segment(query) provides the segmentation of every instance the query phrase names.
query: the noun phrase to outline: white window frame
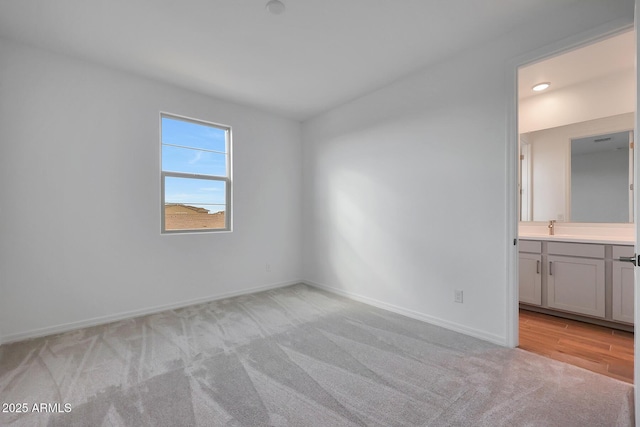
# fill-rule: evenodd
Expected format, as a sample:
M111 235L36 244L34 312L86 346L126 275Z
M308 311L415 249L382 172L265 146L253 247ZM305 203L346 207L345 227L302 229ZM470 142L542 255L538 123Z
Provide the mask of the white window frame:
M232 134L231 127L215 123L164 112L160 112L160 147L161 195L160 200L161 210L161 234L169 234L202 233L228 232L232 232ZM218 128L225 131L226 137L226 168L227 176L187 173L176 171L167 171L162 168L162 149L163 145L174 146L179 146L172 144L164 144L162 136L162 119L165 118L189 122L200 125ZM165 182L167 177L172 177L216 181L225 183L225 224L224 228L210 229L190 229L168 230L165 227ZM205 149L196 149L202 151L213 151ZM184 146L181 148L187 148L194 149L190 147Z

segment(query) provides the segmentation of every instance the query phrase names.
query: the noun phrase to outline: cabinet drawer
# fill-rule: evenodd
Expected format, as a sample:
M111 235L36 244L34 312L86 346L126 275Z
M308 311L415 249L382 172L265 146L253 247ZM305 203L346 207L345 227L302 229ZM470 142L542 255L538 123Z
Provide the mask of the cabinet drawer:
M605 253L605 246L598 244L569 243L563 242L549 242L547 248L548 254L561 255L594 258L599 258L604 259Z
M537 253L541 253L541 247L542 249L541 243L540 241L524 240L520 240L519 243L519 252Z
M632 246L613 246L613 254L612 256L615 261L621 257L630 257L634 256L634 247Z

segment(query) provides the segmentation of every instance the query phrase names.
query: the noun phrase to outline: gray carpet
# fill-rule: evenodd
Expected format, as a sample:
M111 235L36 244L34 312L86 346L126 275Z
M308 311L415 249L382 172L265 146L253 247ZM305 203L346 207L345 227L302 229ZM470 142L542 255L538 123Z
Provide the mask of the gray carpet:
M0 424L15 426L404 426L633 426L633 386L519 350L507 349L302 285L295 286L243 296L0 347L0 400L5 403L28 403L28 414L0 413ZM55 412L32 412L34 403L59 403L44 409Z

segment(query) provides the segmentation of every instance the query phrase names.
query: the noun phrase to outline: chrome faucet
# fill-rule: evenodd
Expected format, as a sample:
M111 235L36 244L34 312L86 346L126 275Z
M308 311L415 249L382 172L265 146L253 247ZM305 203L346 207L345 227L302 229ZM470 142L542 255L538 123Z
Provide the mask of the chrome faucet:
M549 229L549 235L554 235L555 229L554 230L556 220L550 220L549 223L548 227Z

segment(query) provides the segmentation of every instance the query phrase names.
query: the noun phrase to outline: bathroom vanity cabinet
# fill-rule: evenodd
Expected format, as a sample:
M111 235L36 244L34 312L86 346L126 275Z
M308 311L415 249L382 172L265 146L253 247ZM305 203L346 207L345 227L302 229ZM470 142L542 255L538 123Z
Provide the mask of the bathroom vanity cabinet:
M539 307L542 311L579 316L583 320L595 319L608 322L634 324L634 266L630 263L617 260L622 256L632 256L634 251L633 246L607 244L536 240L520 240L519 255L519 291L521 304L530 308Z

